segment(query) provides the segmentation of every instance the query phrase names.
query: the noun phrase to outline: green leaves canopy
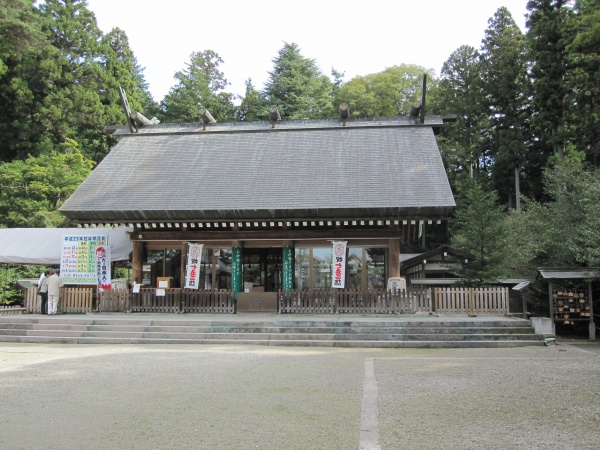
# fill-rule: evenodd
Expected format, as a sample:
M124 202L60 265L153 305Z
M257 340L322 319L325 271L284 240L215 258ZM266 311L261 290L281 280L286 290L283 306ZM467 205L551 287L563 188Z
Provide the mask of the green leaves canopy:
M31 156L23 160L16 160L12 162L0 164L0 216L3 217L2 224L9 227L57 227L64 226L67 222L66 218L58 212L58 208L89 174L94 164L91 160L85 158L74 141L67 139L60 151L51 151L38 157Z

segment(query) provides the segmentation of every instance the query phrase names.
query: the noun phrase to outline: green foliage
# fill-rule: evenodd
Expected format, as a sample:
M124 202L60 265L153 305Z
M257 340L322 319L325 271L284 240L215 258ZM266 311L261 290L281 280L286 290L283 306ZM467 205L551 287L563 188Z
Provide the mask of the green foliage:
M435 90L436 81L435 72L416 65L403 64L387 68L382 72L356 77L341 86L338 95L339 100L349 104L351 115L355 117L366 117L408 115L413 102L421 100L423 74L428 74L428 90Z
M468 264L464 265L459 274L471 285L482 284L492 282L499 277L506 275L504 269L507 256L506 249L508 233L506 217L504 207L498 204L498 194L493 191L486 191L481 184L475 181L471 181L465 186L458 200L455 217L451 224L451 246L460 254L472 257Z
M481 70L484 96L483 101L488 119L489 130L491 134L489 154L491 161L491 176L492 186L498 193L503 202L511 204L514 198L514 169L523 167L531 160L526 143L529 131L529 112L530 86L528 75L528 58L526 38L520 30L507 9L502 6L489 21L489 25L486 29L481 51ZM524 170L525 176L529 170Z
M192 53L185 69L176 73L175 77L179 82L172 87L168 94L163 100L161 106L161 112L158 117L164 122L179 123L201 122L198 106L200 104L205 107L218 122L232 120L234 116L233 95L224 91L229 84L224 75L218 67L224 62L217 53L211 50Z
M572 10L566 7L570 2L566 0L529 0L526 7L529 11L527 23L529 28L528 35L533 65L531 71L534 82L533 106L535 110L534 124L544 143L562 158L564 153L564 147L567 139L565 123L567 119L569 90L568 73L568 60L566 52L566 48L572 36L574 24Z
M24 295L22 290L15 288L15 283L20 279L35 279L37 280L40 274L45 269L34 265L28 265L0 264L0 305L7 305L22 304Z
M438 139L438 143L441 149L450 182L456 192L461 192L465 183L476 174L487 171L486 164L488 160L486 153L490 126L484 105L484 93L481 72L480 54L475 48L468 46L462 46L450 55L442 67L438 99L439 109L442 113L458 115L456 122L444 126Z
M39 155L43 152L58 151L67 138L76 141L85 156L99 162L116 142L104 132L105 125L125 123L116 86L122 86L127 90L132 107L139 110L144 105L152 105L143 76L128 45L126 34L117 28L104 37L97 26L95 17L83 0L46 0L36 10L31 2L12 0L0 5L0 29L15 30L16 35L6 36L0 33L0 55L3 63L0 75L0 161L10 161Z
M285 42L277 57L273 60L274 66L273 71L269 73L269 79L266 84L263 94L269 105L277 105L283 119L302 119L331 117L333 113L333 107L330 95L332 84L328 77L322 74L314 60L302 56L299 46L295 43L289 44Z
M251 79L245 80L246 89L245 94L241 99L241 103L236 109L235 115L237 120L244 121L268 120L268 103L261 92L256 89L253 85Z
M577 25L572 41L566 46L571 72L569 79L573 86L574 103L576 107L571 126L569 127L571 140L576 142L577 148L586 152L587 158L596 168L600 167L600 104L599 100L600 94L600 0L580 0L577 4Z
M89 174L93 165L93 161L85 159L74 141L67 139L61 150L43 154L38 157L31 156L24 160L16 160L11 163L0 163L0 224L9 227L56 227L65 226L66 218L58 212L58 208Z
M514 212L509 219L511 232L509 241L511 258L508 262L507 268L515 275L533 277L539 267L580 267L598 266L600 262L600 238L598 232L600 225L600 172L586 169L584 164L576 158L567 157L556 163L555 167L546 171L544 177L545 191L550 200L545 203L530 201L525 202L521 213Z

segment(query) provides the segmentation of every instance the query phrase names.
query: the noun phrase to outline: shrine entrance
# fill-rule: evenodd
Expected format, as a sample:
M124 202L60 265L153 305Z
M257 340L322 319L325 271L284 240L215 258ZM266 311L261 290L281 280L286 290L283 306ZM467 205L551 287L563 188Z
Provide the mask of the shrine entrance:
M282 286L282 274L283 252L283 248L244 248L242 254L243 292L277 292Z

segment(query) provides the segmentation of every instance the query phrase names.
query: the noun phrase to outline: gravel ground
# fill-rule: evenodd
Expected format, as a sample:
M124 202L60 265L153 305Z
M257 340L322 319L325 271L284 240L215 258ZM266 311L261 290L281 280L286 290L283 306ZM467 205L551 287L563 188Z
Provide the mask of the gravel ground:
M378 422L379 444L381 449L600 449L600 346L571 343L554 347L531 347L508 349L333 349L323 348L196 345L65 345L0 343L0 449L358 449L364 432L363 387L370 376L376 387ZM365 376L369 361L374 374Z

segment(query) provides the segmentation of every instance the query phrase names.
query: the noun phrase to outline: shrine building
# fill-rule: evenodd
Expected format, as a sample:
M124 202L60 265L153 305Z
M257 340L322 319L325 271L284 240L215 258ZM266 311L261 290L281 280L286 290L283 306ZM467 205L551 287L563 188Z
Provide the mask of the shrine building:
M300 120L279 120L227 123L171 124L113 127L114 135L120 138L118 143L59 210L73 222L84 227L126 226L131 227L133 282L156 288L158 279L167 279L171 288L184 287L188 243L203 244L199 288L254 292L275 292L280 290L332 288L332 241L347 241L345 288L365 290L384 287L388 278L400 276L400 255L403 245L418 240L423 227L446 226L455 203L434 134L451 116L404 116L362 119L342 116L338 119Z

